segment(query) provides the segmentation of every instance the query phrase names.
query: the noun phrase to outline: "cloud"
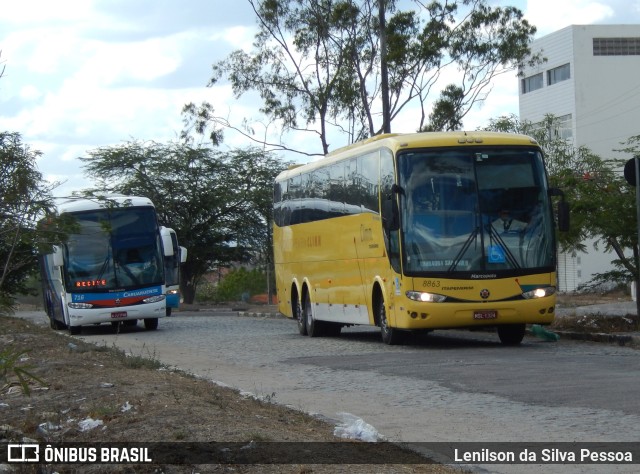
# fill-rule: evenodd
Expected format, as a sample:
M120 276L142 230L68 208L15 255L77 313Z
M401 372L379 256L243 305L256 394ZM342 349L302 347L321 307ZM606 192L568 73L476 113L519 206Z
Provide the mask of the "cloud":
M610 3L619 3L610 1L605 3L589 0L528 0L525 12L525 18L538 28L537 36L542 36L558 30L573 24L591 24L598 23L612 19L615 15L615 10Z
M49 179L68 179L64 189L89 186L76 158L95 148L119 144L133 139L165 141L176 139L182 128L181 109L185 103L209 101L217 113L239 126L245 118L255 125L256 135L265 134L264 118L259 113L260 100L253 93L235 99L228 83L222 81L214 87L205 88L212 74L211 65L237 49L251 50L257 26L254 13L247 1L211 0L67 0L60 2L45 0L22 0L3 4L0 26L3 35L0 60L6 67L5 75L0 79L0 130L19 131L32 148L44 152L38 166ZM501 4L516 4L538 28L540 36L569 25L607 22L638 23L640 0L553 0L491 0ZM464 119L465 128L472 129L485 124L488 118L517 111L517 77L506 73L497 80L486 103L473 109ZM320 150L319 141L291 133L286 138L290 145ZM420 117L409 113L394 125L394 131L414 131ZM225 131L225 146L241 147L253 144L238 133ZM345 135L329 138L333 149L347 143ZM266 134L276 141L280 131L275 124L268 124ZM457 78L443 77L443 85Z

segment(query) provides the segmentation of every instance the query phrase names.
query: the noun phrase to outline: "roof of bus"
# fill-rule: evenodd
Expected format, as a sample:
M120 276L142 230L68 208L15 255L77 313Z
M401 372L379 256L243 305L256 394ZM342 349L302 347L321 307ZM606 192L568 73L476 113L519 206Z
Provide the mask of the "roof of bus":
M110 194L94 198L80 198L67 200L57 205L58 213L87 211L106 208L106 202L111 202L117 205L136 206L136 207L143 206L154 206L151 200L145 197Z
M276 180L286 179L343 159L359 155L368 151L383 147L390 149L394 153L399 150L407 148L417 148L440 147L483 144L488 145L538 145L534 139L525 135L511 133L478 131L455 131L453 132L427 132L400 134L402 133L383 134L340 148L313 162L299 166L291 167L279 175Z

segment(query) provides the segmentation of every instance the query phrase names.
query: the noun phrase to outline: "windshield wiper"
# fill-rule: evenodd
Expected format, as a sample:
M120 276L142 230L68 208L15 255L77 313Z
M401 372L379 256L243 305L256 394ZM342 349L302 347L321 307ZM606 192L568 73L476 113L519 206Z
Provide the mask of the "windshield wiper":
M521 267L509 248L491 223L487 223L486 227L489 233L490 237L496 241L504 251L506 258L513 268L520 269ZM466 252L472 243L477 238L480 228L476 227L466 240L462 248L456 255L453 262L447 271L451 272L455 271ZM484 255L484 247L482 251Z
M476 227L471 233L465 242L462 248L456 255L453 262L447 271L452 273L456 268L464 255L473 241L476 239L480 229L479 227Z
M521 268L521 267L504 241L500 236L498 232L492 224L488 223L486 225L489 232L491 238L496 240L503 250L507 259L512 266L517 269Z

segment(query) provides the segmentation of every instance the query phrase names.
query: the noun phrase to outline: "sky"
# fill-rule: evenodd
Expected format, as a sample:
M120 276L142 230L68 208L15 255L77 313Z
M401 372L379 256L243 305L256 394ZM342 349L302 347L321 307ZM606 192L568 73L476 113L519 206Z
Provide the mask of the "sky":
M0 131L20 132L24 144L43 153L37 164L45 179L64 183L54 191L54 196L64 196L92 185L91 179L85 175L78 158L99 147L119 145L132 140L167 142L177 140L183 127L181 111L186 103L211 102L217 113L238 124L245 118L259 120L258 104L250 98L235 99L228 83L206 87L211 75L211 66L236 49L250 51L256 28L255 16L247 0L0 0L0 70L5 69L0 81ZM537 27L536 38L573 24L640 24L640 0L489 0L494 5L511 5L520 8L528 21ZM518 80L514 71L496 80L486 101L466 116L463 126L470 130L486 125L489 119L518 112ZM252 144L240 135L228 131L225 135L225 147L243 147ZM393 132L413 132L399 122L393 124ZM287 157L304 163L308 159Z

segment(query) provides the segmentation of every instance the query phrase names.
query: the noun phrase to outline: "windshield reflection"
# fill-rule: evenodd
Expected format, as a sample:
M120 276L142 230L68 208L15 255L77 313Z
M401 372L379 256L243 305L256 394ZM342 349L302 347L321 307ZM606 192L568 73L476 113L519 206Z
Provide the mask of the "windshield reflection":
M401 198L403 263L405 272L415 274L439 272L496 272L549 267L554 265L553 242L553 223L548 199L542 157L535 148L483 148L450 149L409 152L398 155L399 182L403 190Z
M120 210L103 210L74 214L77 232L71 234L65 246L67 271L67 285L75 291L82 290L90 291L129 288L163 283L163 269L155 213L152 209L127 208Z

